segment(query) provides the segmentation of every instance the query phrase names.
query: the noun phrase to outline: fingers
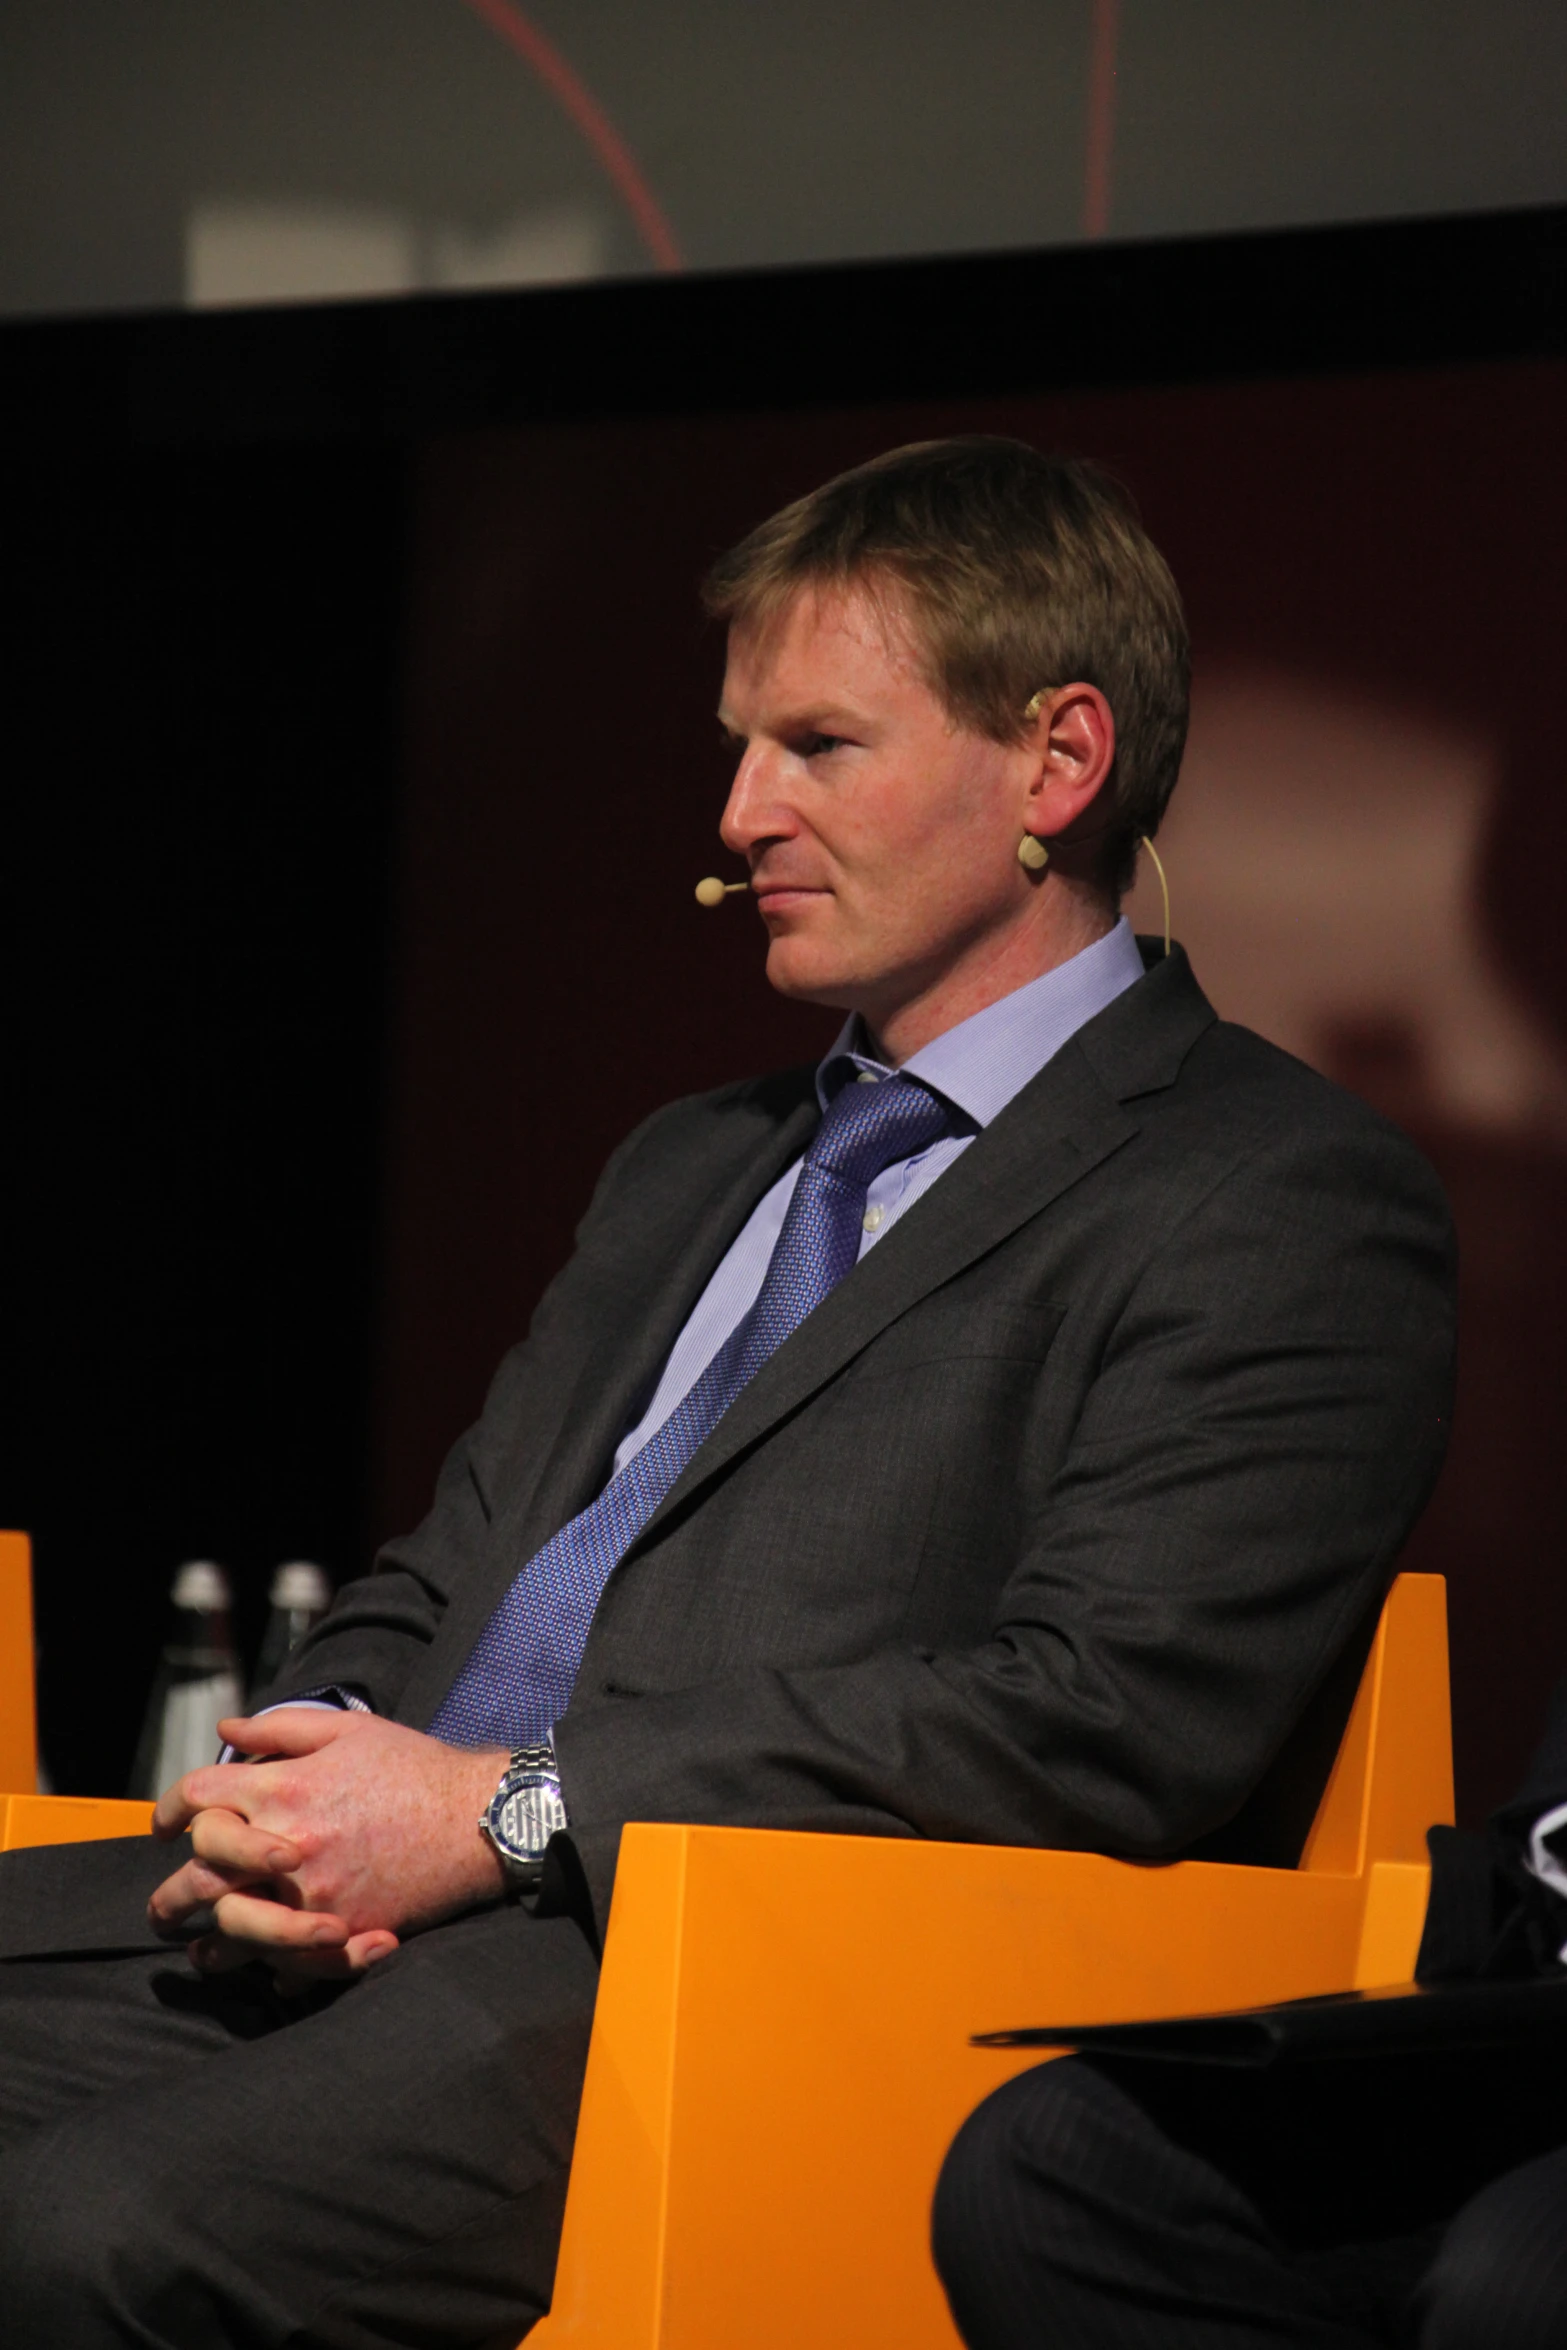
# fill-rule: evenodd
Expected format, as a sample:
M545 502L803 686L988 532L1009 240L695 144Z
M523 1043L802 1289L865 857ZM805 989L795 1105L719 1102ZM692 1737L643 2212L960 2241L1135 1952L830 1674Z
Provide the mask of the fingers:
M205 1930L213 1902L233 1888L229 1878L199 1862L190 1862L157 1887L147 1903L147 1919L153 1931L166 1939L182 1939Z
M345 1727L369 1718L336 1708L284 1706L260 1716L224 1718L217 1725L219 1736L248 1756L302 1756L316 1751L343 1735Z
M233 1881L281 1876L298 1868L304 1857L297 1843L256 1826L226 1809L211 1808L202 1810L191 1823L192 1846L199 1860Z
M342 1953L343 1960L357 1972L388 1956L399 1947L399 1936L386 1929L372 1929L350 1938Z
M181 1940L206 1930L211 1919L211 1906L220 1891L229 1890L225 1882L218 1882L189 1864L158 1887L147 1902L147 1922L152 1931L162 1939Z
M249 1757L296 1758L314 1753L345 1734L345 1725L357 1725L370 1718L345 1711L285 1707L261 1717L230 1717L218 1722L218 1734ZM244 1817L266 1783L256 1781L254 1760L239 1763L215 1764L187 1774L163 1791L155 1804L153 1834L167 1841L181 1834L201 1810L223 1807Z
M292 1958L271 1968L275 1985L285 1997L302 1995L322 1980L345 1980L360 1975L398 1948L398 1938L388 1930L376 1930L352 1937L340 1952L325 1951L305 1958Z
M298 1994L321 1980L348 1979L363 1973L399 1948L398 1937L388 1930L376 1929L353 1937L338 1951L325 1950L300 1958L292 1958L273 1967L274 1981L285 1995Z
M200 1854L157 1887L147 1905L148 1924L162 1939L181 1940L210 1931L215 1905L228 1895L248 1887L265 1885L275 1906L283 1902L297 1912L302 1907L296 1886L277 1870L299 1866L295 1847L257 1832L228 1814L202 1813L192 1834Z
M246 1957L274 1958L325 1951L341 1951L350 1939L349 1928L338 1916L282 1904L258 1892L229 1890L211 1903L215 1934L222 1942L247 1945Z
M259 1884L269 1885L273 1898L300 1907L296 1890L282 1880L301 1865L302 1855L295 1843L255 1828L234 1814L216 1809L200 1812L191 1826L196 1857L157 1888L148 1903L148 1923L162 1938L181 1939L207 1931L212 1905L229 1893Z
M352 1936L337 1946L322 1944L282 1952L273 1945L262 1946L247 1938L216 1930L190 1945L189 1956L203 1973L223 1973L262 1960L270 1965L276 1987L286 1995L300 1995L321 1981L352 1979L399 1948L398 1937L387 1929L376 1929Z
M200 1811L214 1808L225 1809L243 1819L257 1790L250 1766L241 1764L211 1766L184 1775L159 1795L154 1810L152 1826L154 1835L169 1841L184 1832Z
M146 1915L149 1929L162 1940L187 1943L213 1930L213 1913L211 1898L203 1898L194 1887L183 1883L184 1871L170 1880L149 1899Z

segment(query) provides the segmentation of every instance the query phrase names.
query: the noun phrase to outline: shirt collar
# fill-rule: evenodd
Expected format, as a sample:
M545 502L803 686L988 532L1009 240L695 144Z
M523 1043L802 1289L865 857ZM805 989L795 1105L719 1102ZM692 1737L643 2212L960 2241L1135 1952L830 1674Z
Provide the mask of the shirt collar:
M954 1104L978 1129L988 1125L1082 1026L1145 974L1140 952L1129 921L1123 916L1109 933L1063 963L959 1023L910 1057L899 1073L916 1078ZM816 1072L817 1096L824 1112L842 1077L829 1082L828 1071L846 1059L857 1069L883 1077L893 1072L868 1054L858 1015L851 1015Z

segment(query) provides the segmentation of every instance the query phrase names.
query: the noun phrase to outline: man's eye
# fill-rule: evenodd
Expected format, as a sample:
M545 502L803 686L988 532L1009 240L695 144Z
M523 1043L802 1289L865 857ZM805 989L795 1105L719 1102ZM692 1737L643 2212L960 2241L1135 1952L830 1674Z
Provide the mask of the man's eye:
M801 736L793 747L801 758L809 759L841 747L846 738L819 732L812 732Z

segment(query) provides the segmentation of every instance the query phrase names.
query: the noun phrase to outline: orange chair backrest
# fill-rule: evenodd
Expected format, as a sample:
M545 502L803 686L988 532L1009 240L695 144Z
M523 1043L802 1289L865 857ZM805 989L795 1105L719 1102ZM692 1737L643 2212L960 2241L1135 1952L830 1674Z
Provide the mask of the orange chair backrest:
M35 1667L31 1583L31 1547L28 1537L20 1532L0 1531L0 1792L32 1792L36 1786L36 1726L34 1700Z
M1454 1800L1445 1592L1443 1577L1405 1572L1397 1576L1385 1603L1342 1742L1299 1863L1307 1871L1359 1875L1376 1861L1425 1862L1425 1828L1454 1819Z

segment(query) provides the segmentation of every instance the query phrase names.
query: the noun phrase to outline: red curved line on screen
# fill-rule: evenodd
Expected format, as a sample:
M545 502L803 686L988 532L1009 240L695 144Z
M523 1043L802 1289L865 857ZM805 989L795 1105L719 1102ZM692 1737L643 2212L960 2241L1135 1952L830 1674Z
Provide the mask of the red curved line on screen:
M513 0L463 0L465 4L527 63L583 137L630 213L639 234L658 268L678 272L685 264L669 224L626 143L594 96L557 48Z
M1084 172L1083 233L1089 240L1106 236L1110 223L1119 17L1118 0L1093 0L1092 10Z

